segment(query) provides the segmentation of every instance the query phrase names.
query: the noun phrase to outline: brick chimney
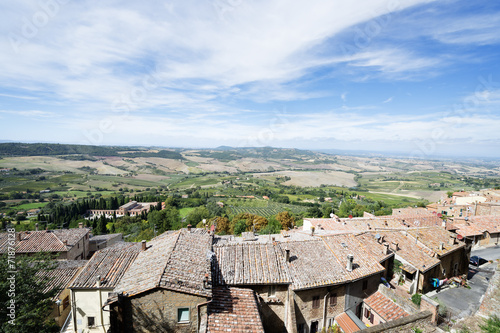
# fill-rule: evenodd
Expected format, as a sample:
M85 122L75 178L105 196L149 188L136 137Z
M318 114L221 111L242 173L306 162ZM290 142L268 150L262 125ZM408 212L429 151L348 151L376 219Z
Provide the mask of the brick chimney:
M79 225L79 228L83 228L83 223L80 222L78 225Z
M384 244L384 249L383 251L384 255L388 255L389 253L389 244Z
M65 246L68 246L68 240L64 240L63 243Z
M455 244L455 239L454 237L450 237L448 241L448 243L451 247L452 246Z
M351 254L350 253L347 257L348 261L347 262L346 270L350 272L353 270L353 262L354 256Z
M21 234L22 233L18 232L17 231L16 236L17 241L21 241Z
M142 251L145 251L147 248L146 240L142 240Z

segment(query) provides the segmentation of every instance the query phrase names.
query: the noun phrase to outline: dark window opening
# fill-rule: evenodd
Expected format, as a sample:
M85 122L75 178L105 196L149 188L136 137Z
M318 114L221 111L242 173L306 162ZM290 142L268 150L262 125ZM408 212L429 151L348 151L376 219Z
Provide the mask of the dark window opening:
M332 307L337 305L337 294L335 293L333 294L331 294L330 297L330 302L329 302Z
M366 279L364 282L363 280L362 290L366 290L368 287L368 282Z
M314 296L313 299L312 308L315 309L320 307L320 300L319 296Z

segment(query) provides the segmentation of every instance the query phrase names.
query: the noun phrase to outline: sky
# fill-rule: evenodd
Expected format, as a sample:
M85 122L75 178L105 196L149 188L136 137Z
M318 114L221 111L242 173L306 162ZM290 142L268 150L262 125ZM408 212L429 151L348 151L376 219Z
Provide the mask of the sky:
M0 1L0 141L209 148L224 145L236 147L264 146L317 149L365 150L379 152L400 152L420 158L442 155L500 157L500 2L488 0L467 1L457 0L359 0L355 2L330 0L292 1L277 0L83 1L53 0L27 1Z

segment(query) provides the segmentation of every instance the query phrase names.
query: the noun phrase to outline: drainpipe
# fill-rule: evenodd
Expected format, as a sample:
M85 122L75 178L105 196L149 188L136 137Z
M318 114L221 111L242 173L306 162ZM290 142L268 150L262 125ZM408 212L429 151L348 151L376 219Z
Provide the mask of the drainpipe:
M324 301L323 318L323 328L325 328L325 332L328 328L326 327L327 317L327 304L328 298L330 294L330 292L327 292L324 297Z
M211 300L209 300L209 301L198 304L197 305L197 331L195 332L199 333L200 331L200 307L203 306L207 305L213 301ZM207 311L207 317L208 315L208 309Z
M78 327L77 328L76 311L77 311L76 306L76 302L74 294L74 290L70 289L71 298L72 306L73 326L76 332Z

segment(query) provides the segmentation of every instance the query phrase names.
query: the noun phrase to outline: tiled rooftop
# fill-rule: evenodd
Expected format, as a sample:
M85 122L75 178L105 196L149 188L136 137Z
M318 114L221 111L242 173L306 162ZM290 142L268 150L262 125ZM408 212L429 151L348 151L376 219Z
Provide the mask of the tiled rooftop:
M207 333L227 332L240 333L264 333L263 325L261 320L255 295L252 289L232 288L222 288L218 287L213 289L213 298L208 307L208 314Z
M211 247L212 237L204 229L194 229L190 232L185 229L172 232L166 232L148 242L146 251L141 251L120 282L115 288L115 292L122 292L130 296L158 287L205 296L211 296L211 290L205 288L203 281L208 274L208 283L211 283L210 265L211 259Z
M277 284L286 284L292 282L287 269L284 256L280 247L272 243L260 244L262 243L245 243L243 244L232 244L215 246L214 250L217 258L214 267L214 276L217 284L222 285L226 284L233 285Z
M479 227L479 229L483 229L489 232L490 233L500 233L500 216L493 216L489 215L491 216L473 216L468 219L470 219L470 223L471 225L475 225Z
M455 241L453 245L448 244L448 240L455 237L455 234L444 229L439 227L433 227L429 228L425 228L411 229L407 230L408 234L415 238L418 237L418 240L428 248L434 252L441 256L465 246L465 243L459 241ZM442 251L440 248L440 243L444 243Z
M385 247L380 241L381 237L380 233L374 232L366 232L355 235L357 240L361 245L365 251L375 258L380 262L382 262L394 255L393 251L389 250L387 254L384 253ZM379 237L377 241L377 236Z
M86 260L61 260L57 261L57 265L55 269L48 271L39 272L38 276L42 279L48 280L48 284L44 292L46 292L52 289L60 289L59 293L54 297L54 300L58 298L61 292L68 287L71 281L75 278L77 274L87 262Z
M406 235L401 231L379 231L378 233L383 237L383 241L389 243L391 248L395 254L401 257L415 268L423 272L425 272L431 268L439 264L440 261L434 257L432 251L430 251L417 244L415 238L414 238L408 234ZM396 252L395 247L398 243L398 249Z
M70 249L87 234L88 234L90 230L86 228L76 228L72 229L52 230L32 231L16 232L16 253L32 253L44 251L47 252L64 252ZM2 253L6 251L7 233L0 233L0 252ZM21 241L17 241L17 237L20 237ZM68 241L66 246L63 241Z
M386 297L378 291L363 301L367 305L381 317L386 321L398 319L410 315L406 312L394 302Z
M135 259L141 249L141 244L135 243L123 243L96 252L88 262L75 280L71 285L71 288L80 289L92 289L97 287L97 278L100 277L101 284L101 288L113 289L120 280L129 266Z
M358 327L352 319L348 316L346 312L344 312L335 317L335 320L338 324L344 333L352 333L360 331L359 327Z

